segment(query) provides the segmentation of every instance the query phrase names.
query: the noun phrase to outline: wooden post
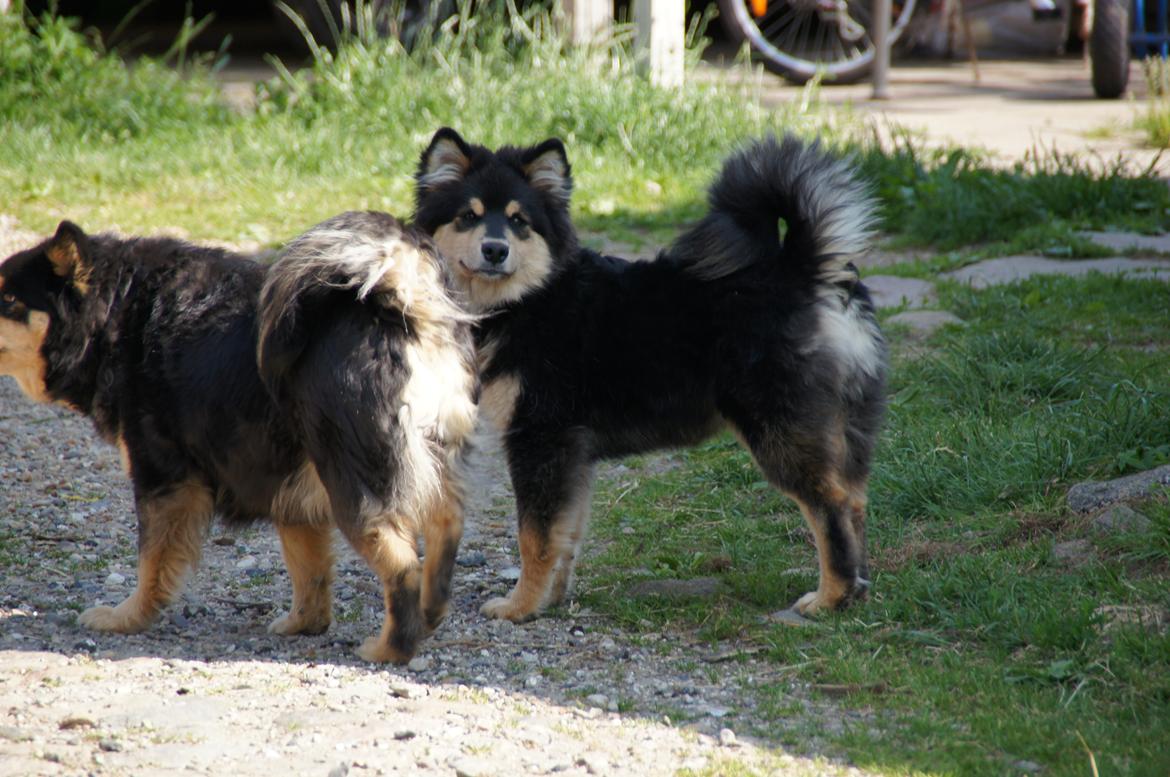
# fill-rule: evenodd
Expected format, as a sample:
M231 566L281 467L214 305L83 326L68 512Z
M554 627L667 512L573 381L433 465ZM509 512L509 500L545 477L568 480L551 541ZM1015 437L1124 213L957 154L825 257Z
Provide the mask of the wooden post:
M652 83L666 87L682 85L684 78L685 8L683 0L635 0L636 44L636 55L642 68L647 72Z
M590 45L610 31L613 21L613 0L564 0L564 7L569 27L570 41L575 45Z

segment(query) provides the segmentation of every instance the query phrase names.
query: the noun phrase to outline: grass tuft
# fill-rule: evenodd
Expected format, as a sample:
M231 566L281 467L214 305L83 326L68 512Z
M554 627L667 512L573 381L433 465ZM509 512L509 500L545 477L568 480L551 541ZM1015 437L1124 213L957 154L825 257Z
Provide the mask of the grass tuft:
M1144 115L1140 116L1136 122L1139 129L1143 130L1150 145L1160 148L1170 147L1170 65L1164 57L1150 57L1143 60L1142 67L1147 86L1148 94Z

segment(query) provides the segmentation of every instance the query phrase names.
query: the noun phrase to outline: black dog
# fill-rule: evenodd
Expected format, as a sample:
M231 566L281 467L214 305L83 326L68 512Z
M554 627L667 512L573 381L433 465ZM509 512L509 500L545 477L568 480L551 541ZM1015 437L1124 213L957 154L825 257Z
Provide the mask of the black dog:
M795 604L803 614L839 607L866 594L869 584L864 532L867 478L882 411L886 353L869 296L850 260L868 250L874 204L843 161L793 138L763 140L729 158L710 192L710 213L652 262L628 262L580 248L569 217L570 169L563 146L555 138L529 148L505 147L495 151L467 143L452 129L442 129L422 155L417 177L416 223L432 235L481 320L476 329L484 412L501 428L517 501L522 575L511 595L485 603L484 614L520 621L564 597L588 518L594 461L652 449L693 444L730 425L773 485L797 500L815 536L820 564L820 586Z
M0 373L13 375L30 398L67 405L91 417L100 435L119 446L134 487L139 526L138 588L117 607L94 607L81 614L80 623L99 631L141 632L173 598L196 560L214 513L233 523L271 517L277 527L293 587L292 610L269 627L276 634L321 633L331 624L331 529L334 524L384 582L385 620L381 635L367 640L358 653L368 661L407 661L445 612L454 560L462 529L462 457L475 423L476 366L468 316L451 301L445 269L428 237L381 213L343 213L293 241L271 269L238 255L164 238L121 239L110 235L90 235L64 221L53 237L0 263ZM427 540L426 562L421 572L415 544L420 531Z

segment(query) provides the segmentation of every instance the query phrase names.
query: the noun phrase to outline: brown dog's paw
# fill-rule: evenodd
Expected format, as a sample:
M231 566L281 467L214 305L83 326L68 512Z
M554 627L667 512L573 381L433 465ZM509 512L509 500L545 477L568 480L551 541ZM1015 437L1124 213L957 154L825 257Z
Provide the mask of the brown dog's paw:
M481 614L490 618L503 619L509 620L515 623L521 623L535 618L536 612L527 611L516 605L511 597L498 597L485 602L480 609Z
M269 633L287 636L296 635L316 635L324 633L330 627L330 619L310 618L290 613L277 619L270 624L267 629Z
M414 653L405 653L396 649L379 636L367 638L357 650L357 655L365 661L373 663L384 663L405 664L409 662Z
M106 606L96 606L83 611L78 618L79 625L97 631L129 634L138 633L146 629L150 623L150 619L144 619L140 615L128 616L121 606L114 608Z

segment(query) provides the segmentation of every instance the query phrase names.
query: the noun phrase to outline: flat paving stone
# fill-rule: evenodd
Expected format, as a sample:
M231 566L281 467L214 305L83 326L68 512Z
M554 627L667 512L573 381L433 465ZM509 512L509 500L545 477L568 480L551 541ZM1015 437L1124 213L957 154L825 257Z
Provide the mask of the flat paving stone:
M896 314L886 319L886 324L901 325L909 328L909 337L913 340L925 340L936 331L946 325L965 325L964 321L954 314L947 311L925 310L908 310Z
M1115 251L1122 251L1131 250L1151 253L1170 254L1170 234L1146 235L1129 232L1105 231L1101 232L1093 231L1078 232L1078 235L1095 243Z
M1106 274L1124 274L1132 278L1156 278L1160 280L1170 281L1170 260L1114 258L1078 260L1057 260L1038 256L1020 255L987 260L943 274L945 278L968 284L977 289L1011 283L1037 275L1082 276L1092 272L1100 272Z
M1145 498L1170 485L1170 465L1165 465L1151 470L1103 482L1086 482L1077 484L1070 488L1067 497L1068 506L1075 512L1084 513L1126 500Z
M876 307L887 308L905 306L912 309L921 308L934 303L936 299L935 284L920 279L883 275L871 275L862 278L864 285L868 289Z

